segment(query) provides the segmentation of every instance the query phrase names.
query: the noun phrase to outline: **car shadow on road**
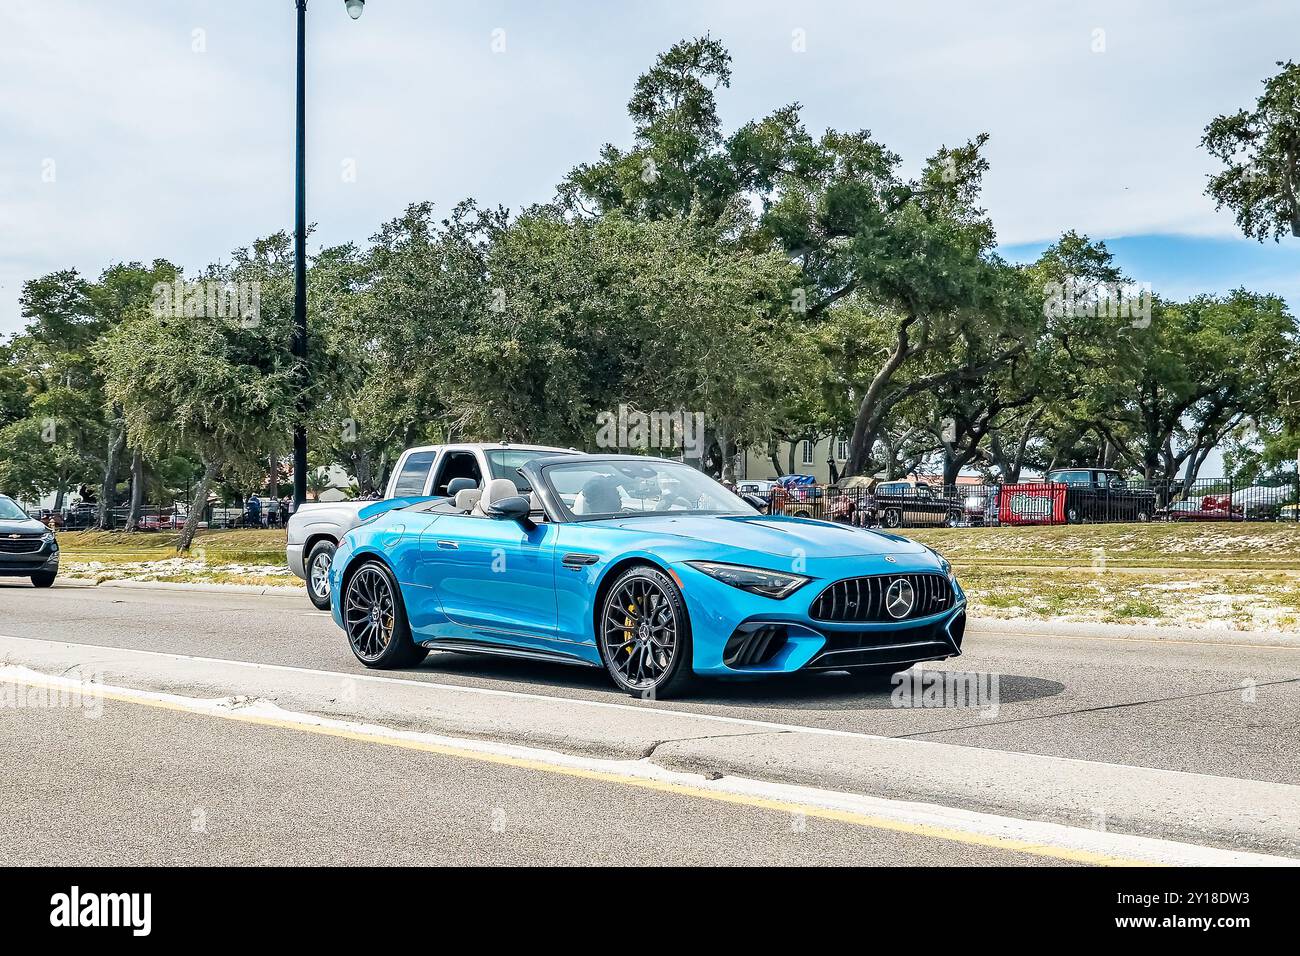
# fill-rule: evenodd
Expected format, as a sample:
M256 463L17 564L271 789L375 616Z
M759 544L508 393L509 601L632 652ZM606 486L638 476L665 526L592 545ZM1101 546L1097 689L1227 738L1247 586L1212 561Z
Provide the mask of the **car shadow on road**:
M682 696L664 703L686 707L693 704L762 709L783 708L806 710L890 710L904 708L986 709L993 702L999 706L1057 696L1066 686L1058 681L1024 675L966 671L931 665L870 681L833 671L751 678L700 679ZM595 692L614 701L631 699L617 690L602 670L539 662L454 653L436 653L412 673L493 680L527 687L535 692L550 690L575 692L575 696Z

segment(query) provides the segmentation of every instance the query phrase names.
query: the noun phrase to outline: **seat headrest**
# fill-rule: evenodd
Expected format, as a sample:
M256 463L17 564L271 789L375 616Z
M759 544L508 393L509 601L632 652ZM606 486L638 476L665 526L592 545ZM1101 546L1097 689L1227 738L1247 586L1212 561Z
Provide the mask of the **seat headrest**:
M460 492L468 490L477 490L478 486L477 482L473 479L468 477L459 477L451 480L447 486L447 493L449 497L454 497Z
M480 500L480 508L485 509L501 499L518 496L519 492L514 482L507 478L495 478L487 483Z
M454 497L454 504L457 510L464 512L468 512L476 506L481 498L482 494L476 487L457 491Z

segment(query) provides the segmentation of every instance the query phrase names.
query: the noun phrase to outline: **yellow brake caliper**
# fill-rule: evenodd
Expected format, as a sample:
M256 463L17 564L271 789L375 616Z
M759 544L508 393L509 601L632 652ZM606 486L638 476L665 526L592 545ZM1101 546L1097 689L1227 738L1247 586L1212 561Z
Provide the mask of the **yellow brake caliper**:
M634 622L630 616L625 616L624 629L625 644L624 649L629 655L633 652L631 643L633 636L632 627ZM626 609L630 613L635 613L636 609L635 604L629 604Z

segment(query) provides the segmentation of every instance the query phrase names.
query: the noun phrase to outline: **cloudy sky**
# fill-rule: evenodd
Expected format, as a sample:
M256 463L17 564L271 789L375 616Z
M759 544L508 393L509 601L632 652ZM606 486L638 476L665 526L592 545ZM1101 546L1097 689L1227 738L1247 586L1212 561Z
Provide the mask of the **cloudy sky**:
M718 97L728 128L793 100L803 104L809 128L870 129L914 168L938 146L990 132L985 200L1008 256L1029 258L1066 228L1108 240L1129 274L1173 296L1245 286L1300 297L1300 239L1262 245L1239 238L1229 214L1216 212L1202 190L1212 165L1197 143L1209 118L1251 103L1276 61L1298 55L1300 7L1284 2L870 2L627 2L370 0L360 21L348 20L341 0L311 0L309 11L309 218L318 223L317 242L363 241L411 201L430 199L444 209L465 196L513 208L549 197L564 174L607 142L627 144L631 132L624 108L636 76L676 39L710 31L734 54L734 85ZM92 276L111 262L165 257L196 269L259 236L292 225L293 0L0 0L0 334L21 326L17 300L24 280L71 265Z

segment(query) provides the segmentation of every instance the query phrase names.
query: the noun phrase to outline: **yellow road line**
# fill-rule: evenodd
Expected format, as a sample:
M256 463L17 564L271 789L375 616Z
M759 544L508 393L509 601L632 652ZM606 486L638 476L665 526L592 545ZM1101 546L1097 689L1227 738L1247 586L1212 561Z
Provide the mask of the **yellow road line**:
M938 825L908 822L870 814L739 793L597 769L568 766L515 755L469 749L380 733L229 711L221 713L210 708L126 692L82 685L83 693L92 693L104 699L201 716L216 717L253 725L297 731L516 768L614 784L778 812L796 814L864 827L1091 865L1116 866L1151 866L1149 862L1091 851L972 832ZM24 676L13 676L5 679L50 689L66 689L68 684L42 681Z

